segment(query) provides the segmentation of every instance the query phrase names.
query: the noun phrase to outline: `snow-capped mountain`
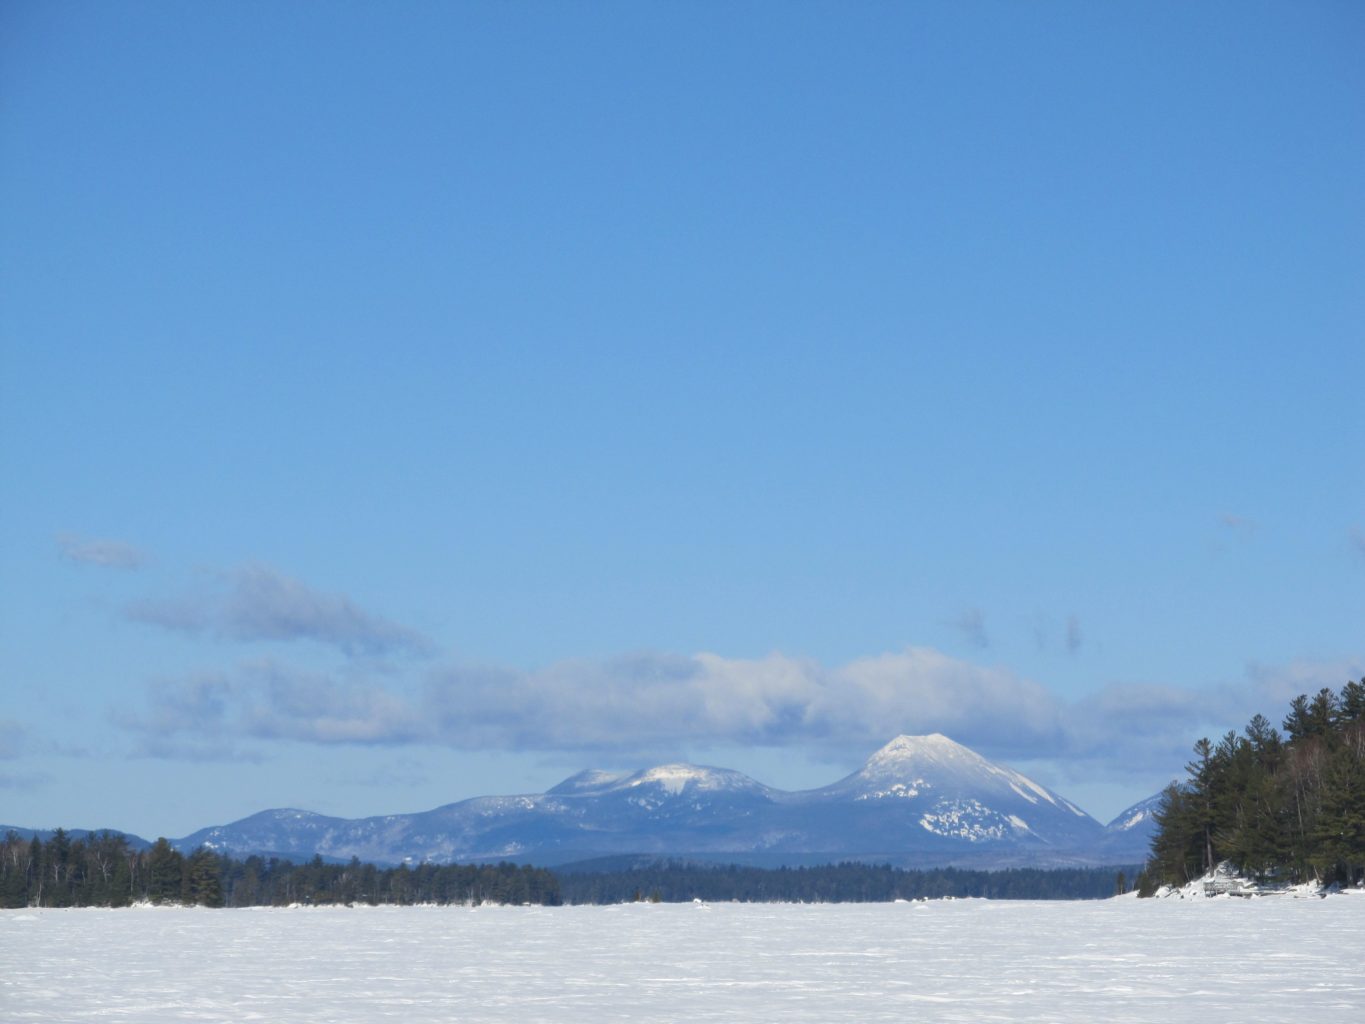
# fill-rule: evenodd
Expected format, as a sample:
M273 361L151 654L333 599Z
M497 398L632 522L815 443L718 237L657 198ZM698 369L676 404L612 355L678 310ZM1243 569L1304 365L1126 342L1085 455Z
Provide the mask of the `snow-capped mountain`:
M379 863L511 860L548 865L622 854L676 855L774 865L869 858L909 866L960 864L980 866L1049 865L1114 862L1105 848L1106 829L1078 807L1015 770L991 762L942 735L898 737L876 752L858 771L824 788L794 792L776 790L734 770L685 764L666 764L631 773L584 770L541 794L474 798L420 813L344 820L297 810L269 810L232 824L202 830L175 842L184 851L203 845L238 855L262 853L300 857L358 858ZM1113 849L1126 851L1130 843L1116 842Z
M781 794L736 771L674 763L627 774L587 771L571 777L544 794L474 798L420 813L346 820L291 809L266 811L230 825L201 830L175 843L185 851L202 844L233 853L264 852L294 856L356 857L374 862L518 860L549 864L625 852L667 853L696 847L699 851L745 849L753 824Z
M1117 862L1137 863L1144 861L1149 853L1151 841L1157 829L1155 813L1160 806L1164 796L1164 792L1148 797L1119 813L1105 828L1098 846L1098 851Z
M1093 841L1101 831L1100 824L1080 808L1020 773L989 761L940 733L927 736L899 736L875 753L860 770L828 787L804 795L810 805L844 804L867 820L862 831L880 835L895 848L934 848L941 840L981 848L1002 844L1043 852L1071 849Z

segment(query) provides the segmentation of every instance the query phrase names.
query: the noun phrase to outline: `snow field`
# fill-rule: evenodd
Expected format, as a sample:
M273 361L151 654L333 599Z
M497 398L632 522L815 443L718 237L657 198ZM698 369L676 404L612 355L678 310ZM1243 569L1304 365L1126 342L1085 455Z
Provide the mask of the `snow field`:
M686 1021L937 1022L1353 1022L1365 1019L1365 895L1354 893L1322 899L1113 900L1089 903L960 901L859 905L638 905L552 908L421 908L30 910L0 912L0 1018L7 1022L169 1021L370 1022L552 1022L556 1024Z

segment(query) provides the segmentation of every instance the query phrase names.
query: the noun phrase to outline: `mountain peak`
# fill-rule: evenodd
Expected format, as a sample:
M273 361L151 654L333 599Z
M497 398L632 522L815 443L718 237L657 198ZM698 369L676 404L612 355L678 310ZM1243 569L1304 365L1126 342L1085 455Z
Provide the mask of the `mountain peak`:
M564 780L547 791L547 795L576 795L603 792L620 783L630 773L605 771L596 769L586 769Z
M1084 827L1099 826L1085 812L1017 771L995 763L939 732L926 735L899 735L874 753L858 771L823 791L832 794L855 794L856 800L923 800L953 809L965 803L987 807L1012 808L1006 816L1014 828L1031 830L1029 819L1037 822L1039 813L1058 811L1087 823Z
M944 749L950 748L967 749L943 734L935 732L927 735L916 735L902 734L897 736L879 750L877 754L907 751L916 751L927 748Z
M625 787L647 786L660 789L671 795L678 795L686 789L690 792L746 791L759 792L767 790L762 784L735 770L683 763L673 763L653 767L636 773L622 782Z
M548 791L550 795L561 796L600 795L610 792L626 792L643 788L675 796L687 791L763 791L766 787L745 775L734 770L683 763L668 763L630 773L588 770L571 777Z
M980 755L940 733L914 736L903 734L896 737L873 754L866 763L868 768L883 767L913 761L940 763L954 761L981 761Z

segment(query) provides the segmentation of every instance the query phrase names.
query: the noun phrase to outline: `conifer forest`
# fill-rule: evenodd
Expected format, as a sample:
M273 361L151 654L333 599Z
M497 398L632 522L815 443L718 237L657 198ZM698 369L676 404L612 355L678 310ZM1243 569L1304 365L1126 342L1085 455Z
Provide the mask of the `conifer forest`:
M1294 698L1280 732L1263 715L1255 715L1240 735L1231 730L1215 743L1204 737L1196 743L1185 781L1168 786L1157 814L1158 830L1153 839L1149 862L1138 889L1148 895L1161 885L1183 886L1225 860L1256 880L1283 883L1307 882L1355 884L1365 877L1365 682L1364 678L1335 692L1328 688Z
M505 863L494 865L422 865L381 868L354 860L347 864L326 863L318 856L300 866L281 858L253 856L238 860L202 847L185 857L163 838L144 851L132 848L124 836L108 831L73 840L60 829L45 843L10 833L0 845L0 907L118 907L141 903L227 907L351 904L559 904L559 881L547 870Z

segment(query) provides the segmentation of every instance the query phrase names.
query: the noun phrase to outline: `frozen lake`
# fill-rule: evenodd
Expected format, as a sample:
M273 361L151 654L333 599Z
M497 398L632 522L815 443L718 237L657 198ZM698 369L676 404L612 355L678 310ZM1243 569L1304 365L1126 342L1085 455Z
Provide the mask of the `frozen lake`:
M9 1022L164 1021L373 1022L471 1022L898 1021L1352 1022L1365 1020L1365 894L1318 899L1113 900L1093 903L964 901L865 905L647 905L547 908L434 908L26 910L0 912L0 1017Z

